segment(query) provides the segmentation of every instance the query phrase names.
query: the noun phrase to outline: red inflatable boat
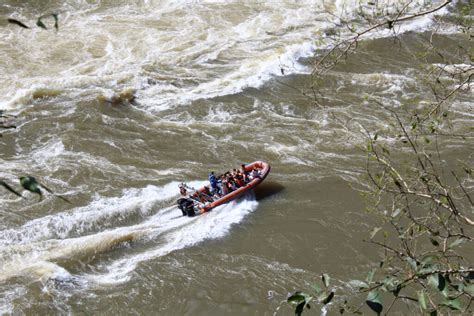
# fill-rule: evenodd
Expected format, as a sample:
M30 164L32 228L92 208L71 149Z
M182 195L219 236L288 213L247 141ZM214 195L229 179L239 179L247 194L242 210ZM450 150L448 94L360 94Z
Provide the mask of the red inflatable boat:
M251 179L242 186L225 195L218 197L209 195L209 186L204 186L201 188L193 191L188 197L179 199L177 202L179 207L183 213L183 215L192 216L204 213L218 206L228 202L242 195L247 191L251 190L259 184L266 178L270 171L270 166L268 163L261 161L257 161L244 166L246 173L250 175ZM254 177L251 177L253 173Z

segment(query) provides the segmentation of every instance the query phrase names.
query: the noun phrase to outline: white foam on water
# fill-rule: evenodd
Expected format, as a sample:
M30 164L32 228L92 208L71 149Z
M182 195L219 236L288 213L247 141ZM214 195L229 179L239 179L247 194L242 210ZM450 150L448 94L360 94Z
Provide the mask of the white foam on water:
M176 89L174 86L169 92L169 85L157 85L139 93L140 97L140 104L151 111L162 111L181 104L187 104L192 101L239 93L248 88L258 88L268 81L272 78L292 74L312 72L309 68L299 63L300 58L305 57L311 57L317 47L309 41L299 45L292 45L287 48L285 52L280 55L274 55L262 56L260 60L247 60L242 62L237 69L228 73L222 77L200 84L196 87L181 89ZM156 98L157 94L161 97Z
M311 55L314 50L312 34L314 30L309 30L308 22L314 20L315 11L322 6L310 2L296 9L291 2L275 6L262 6L254 10L252 3L242 4L244 17L241 21L232 21L226 17L235 10L234 5L224 2L218 5L214 3L200 4L184 1L173 3L150 3L135 7L124 5L98 11L88 7L63 17L60 39L45 32L21 32L15 28L10 34L10 43L13 51L24 50L34 66L32 71L20 64L15 69L21 80L11 76L1 87L0 108L14 109L30 102L36 91L43 89L60 89L69 95L77 93L82 98L95 94L110 95L127 85L132 88L141 89L146 88L146 76L159 77L159 84L141 92L142 102L151 109L170 106L177 102L185 103L196 99L235 93L247 87L258 87L274 75L279 75L282 67L287 73L306 72L306 68L298 64L298 58ZM190 87L176 86L172 81L190 79L196 81L199 85ZM223 11L223 16L208 13L211 8ZM213 61L224 61L227 65L216 65ZM193 28L183 29L184 24L191 24ZM287 31L277 36L271 34L281 32L282 28ZM54 53L62 58L48 58Z
M117 224L117 220L130 214L138 212L145 216L152 212L156 202L172 198L177 194L178 182L172 182L162 187L158 187L150 185L142 189L131 189L125 190L123 196L116 198L97 198L87 206L75 208L70 211L35 219L18 228L13 228L0 231L0 260L1 264L0 273L0 280L5 280L14 276L27 274L41 278L63 273L62 268L50 264L54 260L60 258L71 259L79 255L84 255L107 250L119 243L140 236L141 232L140 224L127 227L112 228L112 231L96 232ZM70 233L79 234L92 234L81 237L68 238Z
M65 146L62 139L56 136L53 136L45 142L36 142L31 147L23 148L19 148L16 160L12 163L13 169L22 170L21 172L17 171L18 174L27 174L35 171L30 162L34 162L34 167L43 170L48 170L49 174L61 169L66 169L75 170L78 164L95 168L100 168L104 170L110 170L120 172L125 172L121 166L114 164L103 157L93 155L87 152L68 150Z
M14 300L18 298L19 297L24 297L27 293L27 289L24 287L10 287L1 293L0 298L0 315L9 315L13 314L14 309L15 305Z
M139 189L125 189L121 197L102 198L97 195L92 202L87 206L75 208L58 214L45 216L28 222L20 227L0 231L0 244L4 245L8 245L20 243L27 243L55 238L67 238L70 233L80 234L113 225L112 221L125 217L131 214L138 213L144 216L151 213L155 204L160 201L168 200L176 195L178 186L178 182L172 182L162 187L152 185ZM0 252L2 248L0 245Z
M449 74L454 74L458 73L467 72L469 71L472 72L472 65L463 63L461 64L448 64L436 63L432 65L439 67L439 70L443 70L447 76Z
M134 239L140 236L138 231L125 231L119 228L115 233L107 232L103 232L87 236L60 240L52 239L44 241L12 246L9 250L15 251L3 259L2 266L0 272L0 281L4 281L16 276L27 276L45 282L50 278L69 279L73 277L69 272L62 267L53 262L61 259L65 260L78 258L89 255L105 252L120 244Z
M352 83L360 85L374 86L373 85L385 87L386 86L396 85L401 87L407 83L413 84L416 83L416 79L412 78L408 76L398 74L382 73L365 73L367 74L359 73L353 73L352 77L354 81Z
M176 197L177 183L173 182L161 187L149 186L143 189L129 189L119 198L99 198L86 207L73 209L69 212L36 219L17 229L12 229L0 232L3 243L0 249L1 257L0 282L15 276L30 276L43 282L52 278L60 280L79 279L102 284L124 282L130 278L130 274L136 267L138 263L165 255L173 251L188 247L205 240L219 238L228 233L232 225L239 223L245 216L256 209L257 203L251 192L244 197L217 208L208 213L193 218L183 217L175 205L157 210L155 215L146 216L144 221L128 226L115 225L108 230L103 230L107 223L127 213L143 210L149 215L157 201ZM106 270L101 274L72 275L65 269L53 262L60 260L72 260L107 252L125 243L134 242L146 243L155 242L159 245L130 256L124 254L123 258L107 263L101 263L98 270ZM188 184L197 187L203 185L204 181L193 181ZM69 232L85 234L78 237L68 237ZM92 227L101 231L87 230Z
M394 95L406 93L405 91L412 89L418 85L416 79L410 77L405 75L385 73L369 73L367 74L355 73L350 75L351 79L351 84L354 85L366 86L368 87L382 89L383 95Z
M311 69L299 63L301 58L312 56L316 48L316 41L323 38L324 31L338 23L336 16L347 16L356 20L360 1L339 0L332 4L307 1L296 4L292 1L282 1L279 5L252 3L241 3L241 16L235 16L235 4L224 2L197 3L190 1L156 3L152 1L136 6L119 4L113 7L97 10L97 5L83 5L80 10L75 2L66 6L77 11L64 13L59 38L48 32L23 32L17 29L9 30L8 36L0 30L0 38L5 38L7 46L15 52L25 51L18 59L0 66L4 73L17 73L0 82L0 108L17 109L30 102L37 90L58 89L72 99L86 99L100 95L110 96L127 87L138 90L138 102L149 111L157 112L195 100L238 93L249 87L258 88L272 78L295 73L308 73ZM422 31L432 23L432 14L404 23L396 24L397 32ZM368 38L391 36L390 30L382 29L370 34ZM378 1L379 6L396 7L397 1ZM426 7L426 0L414 1L410 8ZM157 83L151 85L147 83L149 77ZM436 14L447 14L446 8ZM329 44L322 41L319 48ZM222 14L209 13L216 10ZM184 29L183 24L192 26Z
M402 2L398 0L382 0L373 2L374 5L360 3L362 1L350 0L336 0L334 14L339 17L343 17L345 20L350 19L359 20L359 16L358 6L363 6L367 13L373 12L375 16L382 11L396 16L403 7L405 10L402 16L409 16L413 14L425 11L443 3L444 1L439 0L427 1L423 0L411 1L407 7L405 7L406 2ZM383 27L370 34L370 37L384 37L393 35L393 32L400 33L411 31L421 32L427 29L433 22L433 17L436 15L444 15L448 14L448 8L447 6L433 13L414 18L403 22L396 23L393 30Z
M152 228L145 239L153 239L158 238L163 241L156 247L140 254L126 257L102 267L108 271L102 274L90 274L83 276L88 280L102 285L120 283L128 281L131 277L131 272L135 270L137 266L140 262L148 261L165 255L171 252L195 245L207 239L214 239L223 237L228 233L232 226L241 222L244 217L255 210L258 204L251 192L244 197L214 209L210 212L193 218L182 217L176 218L176 210L164 217L158 215L143 224L146 227L155 227L157 220L161 221L166 220L158 227Z

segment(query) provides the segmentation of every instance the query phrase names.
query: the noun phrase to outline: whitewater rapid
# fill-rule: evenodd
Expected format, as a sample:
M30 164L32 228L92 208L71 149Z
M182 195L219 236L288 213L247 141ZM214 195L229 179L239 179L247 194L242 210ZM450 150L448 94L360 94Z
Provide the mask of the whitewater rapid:
M341 19L365 27L358 15L359 0L267 2L249 1L38 1L5 0L0 6L0 17L17 19L31 26L31 30L0 22L0 110L7 110L8 119L17 129L0 130L0 179L21 191L18 177L30 174L73 203L68 204L46 192L41 202L38 196L22 190L23 200L0 187L0 313L80 313L83 305L91 305L87 312L107 314L99 308L130 300L141 306L130 308L144 314L143 301L170 314L174 307L166 307L169 291L177 296L190 305L186 313L194 315L196 305L213 308L216 301L229 308L218 310L249 314L263 293L277 289L283 294L322 266L343 270L343 261L363 265L364 255L354 241L366 220L357 214L358 202L341 179L357 184L365 168L365 157L356 147L366 145L355 127L348 131L334 124L334 116L348 124L355 121L374 131L392 129L385 110L369 105L364 96L370 96L395 107L418 100L427 91L416 70L418 66L406 51L391 52L382 38L408 32L403 44L411 50L417 45L410 34L426 30L433 22L434 14L396 25L395 30L379 29L363 38L362 58L327 73L323 89L328 105L322 110L290 86L305 87L310 79L312 56L333 45L332 33L345 38L352 35L342 26ZM223 171L256 160L266 160L274 166L268 182L281 186L263 202L252 193L200 217L184 218L175 205L180 181L198 187L209 170ZM471 127L473 105L468 96L452 104L454 132L462 134ZM59 32L52 28L52 20L45 20L49 30L34 27L37 16L51 12L59 12ZM372 10L395 10L401 1L387 0L362 3ZM410 1L409 13L443 1ZM162 267L163 262L183 259L179 266ZM343 246L331 253L331 245L342 239ZM257 311L267 311L265 297ZM143 296L131 299L132 292L141 290ZM204 257L186 258L195 251ZM439 33L457 32L447 27ZM250 303L247 312L240 302ZM436 14L449 14L448 7ZM221 273L208 283L216 270ZM460 139L456 149L466 145ZM42 304L54 292L52 301ZM453 67L469 67L466 62ZM394 144L397 139L383 139Z
M184 1L145 1L141 6L127 5L107 7L81 1L66 1L60 9L60 29L57 33L40 29L26 30L10 26L0 29L1 51L0 71L8 75L0 80L0 109L19 110L39 99L50 97L93 100L99 97L109 100L119 97L121 92L131 90L136 96L141 108L154 113L197 100L238 93L247 88L258 88L272 78L311 72L310 68L300 63L301 59L312 56L316 50L331 47L332 41L326 34L338 26L340 19L357 20L358 1L339 0L334 2L328 1L303 1L296 5L289 1L283 1L276 5L261 3L241 3L238 9L240 14L234 15L237 4ZM396 26L396 32L421 31L430 25L432 17L428 15ZM33 19L36 12L25 7L12 12L13 17L23 20ZM398 6L396 1L383 1L371 7L374 12L383 8L395 10ZM391 36L392 30L382 29L371 34L370 38ZM426 6L426 1L413 1L409 8L416 9ZM351 36L341 32L341 37Z
M86 207L75 208L65 212L32 220L19 227L6 230L0 232L0 248L1 260L0 281L19 276L29 277L35 280L47 280L51 278L86 280L92 283L114 283L127 281L138 263L165 255L173 251L194 245L208 239L215 239L223 236L230 230L231 226L238 223L248 214L256 210L258 204L251 192L242 198L217 208L211 212L194 218L182 217L174 202L178 183L173 182L161 187L149 186L145 188L125 190L122 196L117 198L105 198L97 197ZM111 262L101 262L95 269L103 272L97 274L71 275L65 268L56 264L57 261L72 261L80 259L87 261L88 257L111 251L116 248L123 254ZM129 254L126 244L133 248L138 243L146 246L147 250L142 253ZM203 182L192 181L188 184L195 186L202 185ZM135 215L135 224L130 225L130 218ZM163 203L172 205L164 207Z

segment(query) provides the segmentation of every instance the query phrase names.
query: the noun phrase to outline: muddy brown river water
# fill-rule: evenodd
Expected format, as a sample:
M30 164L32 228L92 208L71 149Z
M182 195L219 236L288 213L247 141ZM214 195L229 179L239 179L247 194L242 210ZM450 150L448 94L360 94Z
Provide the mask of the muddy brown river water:
M324 271L337 282L368 270L378 251L363 242L375 221L368 213L356 188L363 186L365 165L364 140L360 132L346 130L332 118L353 119L370 129L390 128L389 115L379 107L365 103L365 95L383 98L393 107L429 96L427 88L419 79L419 63L412 57L430 20L407 24L400 47L380 34L364 41L360 52L328 74L322 86L325 107L318 107L292 88L309 83L312 57L324 44L324 32L334 27L335 16L343 10L356 13L356 1L242 2L223 3L186 1L4 1L0 6L2 21L11 16L32 26L42 13L59 12L59 32L55 32L50 19L48 32L39 28L24 29L5 23L0 25L0 108L15 116L16 129L3 131L0 140L0 177L13 185L19 175L32 174L57 193L69 198L71 205L47 193L40 202L38 196L24 192L25 200L0 190L0 314L30 315L40 314L272 315L290 291L310 286ZM175 205L180 181L197 187L206 182L208 171L222 172L254 160L264 160L273 166L270 175L254 192L202 216L184 219ZM472 93L454 103L454 132L463 133L472 128ZM460 140L443 151L448 155L468 156L474 150L472 143ZM462 38L455 31L434 39L447 50ZM278 314L293 314L289 307L283 305Z

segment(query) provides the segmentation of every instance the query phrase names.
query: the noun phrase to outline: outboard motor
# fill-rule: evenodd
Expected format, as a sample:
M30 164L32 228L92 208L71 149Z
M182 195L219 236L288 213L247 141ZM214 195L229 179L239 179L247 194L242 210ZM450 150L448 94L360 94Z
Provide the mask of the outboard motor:
M182 212L183 216L188 216L190 217L195 216L194 206L194 202L192 199L186 198L181 198L177 200L177 203L179 208Z

